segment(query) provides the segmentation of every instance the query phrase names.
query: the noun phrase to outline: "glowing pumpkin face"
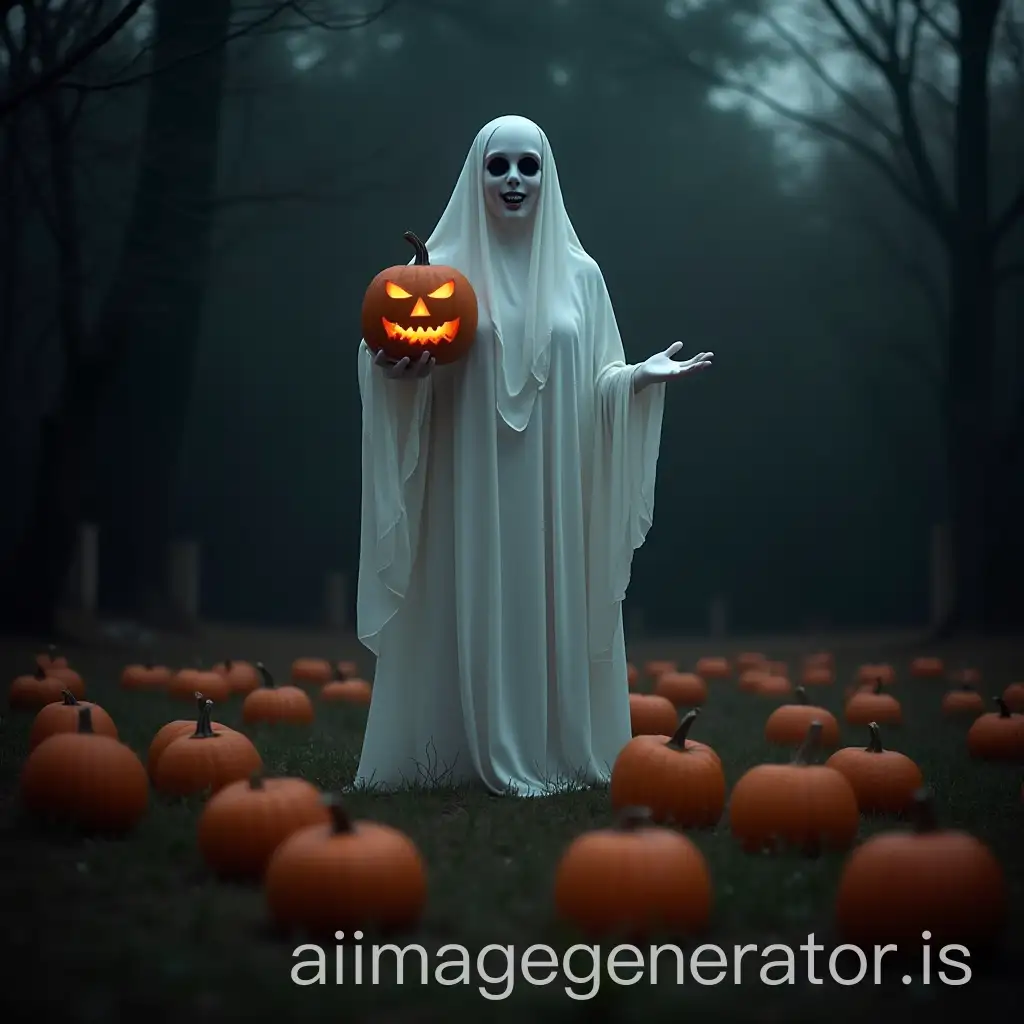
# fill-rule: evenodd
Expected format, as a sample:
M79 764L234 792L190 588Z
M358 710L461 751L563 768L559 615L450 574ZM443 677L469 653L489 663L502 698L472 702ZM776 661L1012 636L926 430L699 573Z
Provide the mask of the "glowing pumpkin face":
M382 351L394 362L406 357L416 362L426 350L441 364L455 362L468 351L475 337L478 319L477 299L474 290L463 274L449 266L430 265L425 244L411 231L403 236L416 248L416 259L412 265L390 267L378 274L366 290L362 309L363 338L372 352Z

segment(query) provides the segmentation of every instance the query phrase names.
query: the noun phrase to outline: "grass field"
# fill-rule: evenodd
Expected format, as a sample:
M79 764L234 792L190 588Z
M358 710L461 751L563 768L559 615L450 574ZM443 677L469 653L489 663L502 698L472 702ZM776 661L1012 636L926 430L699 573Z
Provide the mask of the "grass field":
M943 823L973 832L987 841L1005 866L1012 895L1011 926L1000 954L981 965L964 988L894 980L845 988L832 983L768 987L757 980L759 966L748 960L742 983L702 987L689 978L679 987L670 967L660 984L617 987L606 979L590 1002L569 999L561 978L546 988L532 988L520 977L510 998L488 1003L477 991L478 980L456 988L419 984L416 959L404 986L384 983L296 987L290 980L294 945L269 933L260 890L214 880L196 852L195 826L200 800L169 802L154 796L147 818L127 840L101 840L39 830L21 819L16 789L31 717L5 711L0 732L0 877L3 881L4 999L9 1008L49 1009L71 1024L137 1016L151 1024L174 1021L447 1021L460 1012L500 1019L655 1021L801 1021L890 1019L949 1008L974 1015L1020 1005L1024 936L1024 812L1021 766L972 763L966 754L964 721L946 721L938 711L944 684L906 678L911 649L888 650L880 640L835 643L839 684L815 689L814 698L840 716L843 686L861 661L889 660L900 674L895 691L904 706L905 726L883 732L884 741L916 759L934 790ZM415 934L393 941L421 943L428 951L459 942L474 954L483 945L548 943L562 950L577 939L552 920L552 876L561 851L577 834L611 820L605 791L572 792L535 800L496 798L466 788L389 794L351 793L351 811L398 826L417 842L429 867L430 897L426 917ZM692 836L708 858L715 885L714 927L706 940L730 950L734 944L803 943L810 932L829 947L833 899L842 857L745 856L722 823L716 831ZM248 729L271 774L298 774L325 789L343 788L354 777L365 714L358 709L320 705L313 730ZM773 702L738 691L735 682L717 682L692 737L712 745L722 757L730 785L749 767L763 760L787 761L788 753L767 748L761 732ZM85 678L89 696L111 712L126 742L142 755L159 726L192 710L161 696L120 691L116 681L131 652L64 648L64 653ZM238 633L210 637L200 652L211 661L229 657L263 659L282 678L294 656L360 657L356 646L297 636ZM1024 671L1012 647L981 644L942 653L954 664L976 664L984 673L983 692L996 693ZM631 650L631 658L676 657L687 668L700 654L733 652L738 646L661 641ZM0 666L8 679L32 666L32 645L8 644L0 649ZM802 645L785 641L755 643L770 656L797 661ZM170 664L192 663L180 642L155 651ZM217 719L236 726L240 702L216 708ZM843 743L864 745L863 730L843 727ZM868 820L862 836L894 824ZM818 954L818 973L827 979L826 955ZM488 966L500 974L499 957Z

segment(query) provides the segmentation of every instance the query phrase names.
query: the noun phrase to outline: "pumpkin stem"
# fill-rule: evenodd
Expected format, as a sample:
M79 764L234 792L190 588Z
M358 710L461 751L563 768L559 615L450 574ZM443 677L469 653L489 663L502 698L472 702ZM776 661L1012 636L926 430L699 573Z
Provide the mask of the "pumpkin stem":
M820 721L816 720L809 725L807 733L801 745L795 754L792 764L797 765L804 766L808 764L812 750L820 744L823 725Z
M615 827L616 831L625 832L632 832L646 827L650 827L652 823L652 814L651 809L643 806L631 806L623 809L616 818Z
M806 690L803 686L797 686L794 692L795 702L798 704L805 705L809 703L808 696Z
M415 261L415 265L422 266L429 265L429 255L425 244L413 231L406 231L403 235L404 239L414 246L416 252Z
M73 706L79 704L73 693L67 689L62 690L63 706Z
M999 717L1004 718L1009 718L1012 713L1010 708L1002 697L995 697L994 700L998 707Z
M875 686L873 692L877 695L882 694L883 690L883 682L880 676L876 681Z
M884 749L881 742L879 727L877 722L871 722L868 726L870 734L869 742L865 752L874 753L883 753Z
M700 708L694 708L688 712L682 719L677 729L665 746L671 749L681 751L685 751L687 737L689 732L700 712Z
M201 715L206 698L202 693L195 691L193 695L196 702L197 710L197 717Z
M196 730L190 738L200 738L205 739L216 738L220 735L215 731L212 726L211 717L213 704L212 700L206 699L201 705L198 716Z
M349 834L354 831L354 825L347 811L342 797L338 794L328 793L323 796L323 803L329 811L331 818L332 831L334 835Z
M82 706L78 712L78 723L77 732L84 734L94 734L92 718L92 710L90 706Z
M256 771L250 776L249 783L250 789L256 790L260 790L264 789L264 777L262 771Z
M934 832L939 828L935 811L933 791L927 787L923 787L914 793L912 801L911 814L915 832L920 833Z
M275 688L275 682L270 672L262 662L257 662L255 666L261 677L262 686L269 688Z

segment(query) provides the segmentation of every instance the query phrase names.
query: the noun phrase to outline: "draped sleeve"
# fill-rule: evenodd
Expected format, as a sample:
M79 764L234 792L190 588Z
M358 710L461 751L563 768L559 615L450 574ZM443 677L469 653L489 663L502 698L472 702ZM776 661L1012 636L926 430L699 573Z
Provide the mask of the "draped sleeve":
M407 591L418 546L423 505L428 450L432 383L430 378L397 381L388 378L373 363L373 355L363 341L359 349L359 380L362 409L361 453L362 475L360 556L357 595L357 629L360 642L378 655L380 633L398 610Z
M653 521L656 473L660 446L666 384L652 384L639 394L633 393L633 366L627 364L609 293L597 265L587 276L587 322L595 356L595 439L589 514L588 573L589 654L593 660L610 660L621 607L629 583L634 551L643 544Z

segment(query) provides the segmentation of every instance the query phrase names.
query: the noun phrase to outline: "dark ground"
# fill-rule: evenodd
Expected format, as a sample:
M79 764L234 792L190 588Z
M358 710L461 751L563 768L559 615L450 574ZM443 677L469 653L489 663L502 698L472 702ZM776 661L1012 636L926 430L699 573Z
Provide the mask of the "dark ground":
M51 1010L68 1023L137 1019L153 1024L175 1021L448 1021L461 1012L495 1018L627 1021L800 1021L891 1019L948 1008L975 1015L1020 1005L1024 931L1024 811L1021 767L971 763L964 742L967 722L948 722L938 714L943 683L910 680L905 669L912 655L924 652L902 638L876 637L661 642L634 644L630 658L677 657L686 668L700 655L752 648L796 663L801 653L824 646L836 652L838 685L814 690L814 697L839 715L843 688L860 662L889 660L897 667L906 724L882 733L892 747L915 757L934 789L943 823L974 832L990 844L1006 868L1012 895L1011 924L1001 955L981 965L966 986L884 984L764 986L751 957L743 983L702 987L688 977L681 987L672 980L618 989L606 978L595 1000L572 1001L559 979L547 988L532 988L520 977L509 1000L486 1002L473 984L456 989L420 984L415 956L405 984L296 986L289 981L295 944L270 937L259 890L214 881L199 860L193 836L199 800L173 803L154 797L146 819L126 841L100 840L41 832L20 819L16 787L31 717L5 711L0 729L0 850L5 944L3 998L10 1010ZM567 793L540 800L496 799L467 789L382 795L355 793L348 798L354 813L400 826L418 843L431 873L429 909L417 934L397 942L420 942L429 950L456 941L474 951L489 943L566 946L575 940L551 920L551 883L559 853L575 835L610 821L605 792ZM713 930L706 940L730 949L733 944L804 943L809 932L829 946L832 901L842 857L744 856L722 828L694 836L712 867L716 901ZM354 775L365 714L357 709L320 705L313 731L251 730L271 774L298 774L326 789L344 786ZM370 673L370 658L354 643L325 635L212 629L201 639L158 641L153 653L173 666L229 657L263 660L283 679L294 656L357 657ZM85 678L89 697L110 710L126 742L143 755L157 727L188 709L161 696L120 691L120 666L139 657L135 651L67 646L62 650ZM712 683L710 698L692 737L711 744L723 758L729 784L760 760L787 760L787 753L767 748L762 737L764 718L773 705L724 683ZM983 692L991 694L1024 675L1024 651L1010 643L980 642L941 650L949 665L974 665L984 672ZM9 642L0 647L0 668L8 679L31 668L34 646ZM228 725L238 723L240 700L215 712ZM844 726L843 742L862 745L863 731ZM871 821L861 828L864 836L892 823ZM827 978L827 953L818 955L818 972ZM500 957L488 969L501 973Z

